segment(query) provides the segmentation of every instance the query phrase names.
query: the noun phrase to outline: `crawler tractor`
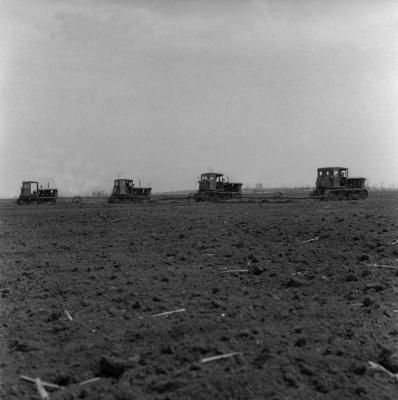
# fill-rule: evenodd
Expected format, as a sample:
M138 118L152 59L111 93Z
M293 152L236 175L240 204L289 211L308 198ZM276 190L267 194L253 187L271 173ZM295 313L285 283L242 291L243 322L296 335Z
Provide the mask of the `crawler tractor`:
M108 200L109 203L125 202L136 201L146 201L150 200L151 192L152 188L148 187L136 187L132 179L115 179L113 188L112 193Z
M317 172L316 189L311 193L311 197L323 200L353 200L366 199L368 196L368 192L365 187L366 178L358 177L352 178L348 177L348 168L340 167L328 167L324 168L319 168Z
M36 203L36 204L43 203L55 203L58 197L58 190L53 188L48 187L43 189L41 185L39 189L39 183L35 181L23 181L22 184L20 195L17 201L19 205L23 204L27 204Z
M189 196L197 201L214 201L227 199L238 198L242 197L241 190L242 192L242 183L234 183L227 181L223 178L223 174L217 173L202 173L199 182L199 190L195 193Z

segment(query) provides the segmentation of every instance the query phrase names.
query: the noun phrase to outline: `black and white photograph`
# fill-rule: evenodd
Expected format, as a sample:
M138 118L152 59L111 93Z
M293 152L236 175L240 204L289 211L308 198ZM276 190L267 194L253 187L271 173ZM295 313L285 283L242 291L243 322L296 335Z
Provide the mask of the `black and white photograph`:
M394 0L0 0L0 400L396 400L398 396L398 2Z

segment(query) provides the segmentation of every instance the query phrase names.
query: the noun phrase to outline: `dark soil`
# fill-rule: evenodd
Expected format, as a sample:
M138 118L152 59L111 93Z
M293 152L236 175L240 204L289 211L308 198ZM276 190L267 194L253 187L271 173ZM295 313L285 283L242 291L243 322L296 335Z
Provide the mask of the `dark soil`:
M398 399L398 380L386 373L371 370L368 361L378 362L392 373L398 372L398 243L398 193L371 194L367 201L335 202L300 201L288 203L188 203L180 202L112 205L95 201L78 204L61 200L55 205L19 206L6 202L0 206L1 298L1 374L0 399L38 399L35 384L19 379L20 374L62 385L63 389L49 389L51 399L370 399ZM201 359L232 352L240 353L229 358L202 363ZM186 310L164 316L153 315L179 309ZM97 381L83 385L77 383L98 376Z

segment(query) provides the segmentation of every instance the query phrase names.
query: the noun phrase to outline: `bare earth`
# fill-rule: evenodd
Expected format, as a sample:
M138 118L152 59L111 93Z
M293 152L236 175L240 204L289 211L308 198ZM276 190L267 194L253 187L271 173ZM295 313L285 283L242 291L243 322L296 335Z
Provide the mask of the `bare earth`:
M19 379L21 374L63 386L59 389L47 388L53 399L398 399L398 380L391 375L398 372L398 298L398 193L371 193L367 201L335 202L300 201L288 203L194 203L174 202L110 205L105 202L87 201L81 205L61 200L55 205L18 206L8 201L0 205L1 302L0 351L0 399L38 399L35 384ZM228 358L202 363L201 359L233 352L239 353ZM369 360L383 365L387 369L380 372L370 368ZM84 386L78 383L94 377L101 378ZM167 315L154 316L160 312L181 311Z

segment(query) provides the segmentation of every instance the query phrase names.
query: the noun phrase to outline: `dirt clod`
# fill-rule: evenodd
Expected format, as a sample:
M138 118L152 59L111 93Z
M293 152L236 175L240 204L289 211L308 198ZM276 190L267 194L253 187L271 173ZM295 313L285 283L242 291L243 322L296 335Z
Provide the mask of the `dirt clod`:
M254 275L260 275L266 271L266 268L263 266L259 265L255 265L255 266L251 268L250 272Z
M286 287L293 288L301 287L302 286L306 284L302 279L294 278L296 277L291 277L286 283Z
M136 361L129 359L125 359L120 357L106 356L102 356L99 361L99 373L104 376L117 377L124 373L127 370L136 366Z
M369 307L375 304L374 299L373 301L370 297L366 297L363 301L363 303L362 303L364 307Z

